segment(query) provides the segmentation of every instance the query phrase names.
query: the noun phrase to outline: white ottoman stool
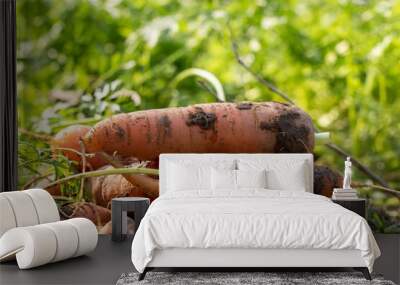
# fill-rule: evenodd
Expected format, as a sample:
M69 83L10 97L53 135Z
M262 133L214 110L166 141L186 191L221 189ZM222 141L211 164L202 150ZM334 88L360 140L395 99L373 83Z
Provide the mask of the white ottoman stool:
M42 265L48 263L55 262L77 256L83 255L93 250L97 244L98 235L96 227L90 220L82 218L75 218L73 219L51 223L25 227L19 227L11 229L4 234L0 239L0 260L9 260L15 256L20 269L26 269Z
M49 193L41 189L31 189L31 190L0 193L0 262L16 258L18 265L20 269L26 269L61 260L82 255L94 250L97 244L98 236L97 230L95 226L90 220L83 218L76 218L63 221L59 221L60 217L55 202Z

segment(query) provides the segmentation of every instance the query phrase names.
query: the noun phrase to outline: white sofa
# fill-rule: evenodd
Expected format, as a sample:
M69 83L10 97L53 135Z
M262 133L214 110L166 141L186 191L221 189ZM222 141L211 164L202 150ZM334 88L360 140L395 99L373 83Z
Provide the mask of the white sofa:
M55 201L47 191L40 189L29 189L31 190L7 192L0 193L0 262L16 259L20 269L26 269L86 254L96 248L98 236L96 227L90 220L83 218L77 218L61 221Z

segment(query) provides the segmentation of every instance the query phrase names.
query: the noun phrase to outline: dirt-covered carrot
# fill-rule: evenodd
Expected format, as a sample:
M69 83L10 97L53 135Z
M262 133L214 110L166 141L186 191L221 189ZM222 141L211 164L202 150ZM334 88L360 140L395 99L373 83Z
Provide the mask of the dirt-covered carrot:
M148 197L142 189L138 187L133 185L121 175L117 174L118 175L112 175L96 177L89 178L91 185L92 196L96 204L104 207L111 208L111 199L118 197L136 196L137 197ZM106 169L113 168L112 166L105 166L100 169Z
M81 165L82 158L80 154L81 150L80 140L88 133L91 128L90 126L78 125L74 125L66 128L57 133L53 138L51 142L51 146L54 153L60 152L69 159L77 162ZM87 161L91 167L91 168L96 169L108 163L95 154L91 157L87 157Z
M333 188L342 188L343 177L341 174L333 170L326 166L320 165L314 165L314 193L317 194L323 195L327 197L332 197Z
M185 107L149 110L117 115L96 124L84 138L85 144L89 152L95 152L104 151L110 154L115 152L123 156L132 156L142 160L156 160L161 153L297 153L312 152L314 145L314 128L310 117L303 111L296 107L281 103L273 102L266 102L262 103L221 103L203 104Z
M125 179L127 181L132 185L141 190L145 195L151 199L155 199L159 195L158 184L158 180L153 177L145 175L129 173L120 173ZM104 152L99 152L102 158L108 162L115 168L120 169L124 167L122 163L111 156ZM144 163L134 163L129 166L139 167L139 165ZM150 171L153 169L148 169L146 170ZM156 170L156 171L158 175L158 170Z
M103 226L111 220L111 212L109 209L87 202L78 202L76 203L68 204L61 207L61 213L65 218L69 218L82 217L89 219L98 226Z

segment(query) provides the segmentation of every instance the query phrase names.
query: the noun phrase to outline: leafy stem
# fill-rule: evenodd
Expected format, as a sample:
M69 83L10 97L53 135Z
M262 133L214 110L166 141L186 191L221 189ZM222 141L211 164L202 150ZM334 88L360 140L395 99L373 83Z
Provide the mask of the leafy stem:
M83 173L80 173L59 179L49 184L45 187L46 189L56 185L61 184L67 182L71 180L91 177L95 177L108 175L119 174L139 174L156 175L160 174L158 169L154 169L141 167L140 168L136 167L130 167L128 168L118 168L99 170L91 171Z

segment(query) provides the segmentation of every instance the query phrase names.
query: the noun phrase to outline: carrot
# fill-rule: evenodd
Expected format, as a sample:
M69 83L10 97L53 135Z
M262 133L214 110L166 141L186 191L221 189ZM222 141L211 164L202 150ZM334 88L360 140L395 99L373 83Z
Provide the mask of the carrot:
M221 103L203 104L185 107L149 110L117 115L96 124L84 138L88 153L103 151L110 154L116 152L123 157L132 156L142 160L156 160L161 153L297 153L312 152L314 145L314 128L310 117L303 111L296 107L281 103L273 102L263 103Z
M82 217L89 219L98 226L103 226L111 220L111 211L103 207L87 202L75 202L77 203L68 204L61 207L61 213L65 218L69 218Z
M137 174L129 173L121 173L122 176L132 185L142 190L144 194L152 200L159 196L158 186L158 181L157 177ZM104 152L99 152L102 158L108 162L115 168L120 169L124 167L124 165L113 157L109 155ZM141 163L137 163L130 166L138 167ZM148 164L148 162L145 163Z
M55 185L46 189L49 194L53 196L61 196L62 194L60 185Z
M61 153L65 156L70 160L78 162L81 167L82 156L78 153L81 152L80 140L88 133L91 128L90 126L78 125L74 125L66 128L57 133L53 138L51 142L51 146L54 153ZM101 159L98 155L94 155L94 157L88 157L86 161L90 164L91 168L96 169L108 163Z
M107 176L93 177L89 179L91 186L92 196L96 204L104 207L111 208L111 199L118 197L136 196L142 197L146 197L145 193L142 189L138 187L133 185L121 175L109 175ZM112 168L112 166L105 166L100 169L105 169Z
M132 218L128 217L127 218L127 234L130 235L134 235L136 229L135 222ZM102 227L99 231L98 233L102 235L111 235L112 233L112 221L110 221Z
M317 194L323 195L327 197L332 197L333 188L342 188L343 179L342 175L326 166L320 165L314 165L314 193Z

